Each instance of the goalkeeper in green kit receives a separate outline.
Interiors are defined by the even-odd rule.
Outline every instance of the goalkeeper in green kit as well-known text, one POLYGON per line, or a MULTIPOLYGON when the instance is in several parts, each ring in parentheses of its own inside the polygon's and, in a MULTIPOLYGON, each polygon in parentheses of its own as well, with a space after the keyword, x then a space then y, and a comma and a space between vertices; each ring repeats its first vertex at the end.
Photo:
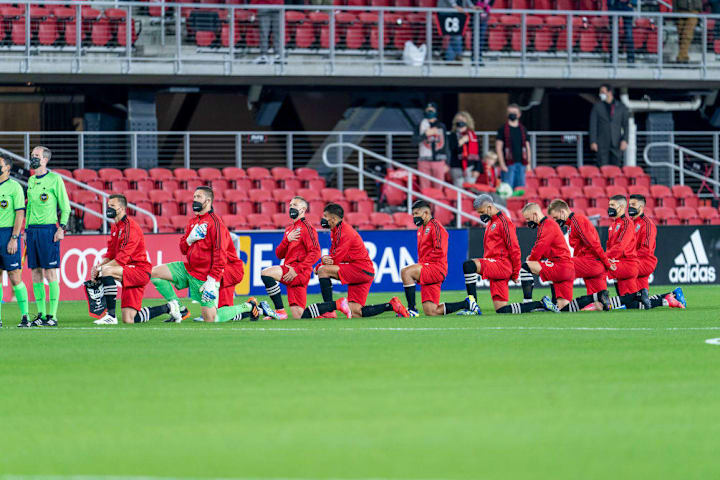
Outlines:
MULTIPOLYGON (((10 179, 11 161, 0 154, 0 273, 6 270, 22 315, 20 326, 28 326, 28 295, 26 287, 22 280, 22 274, 21 241, 20 237, 25 217, 25 198, 22 187, 17 181, 10 179)), ((0 301, 3 297, 3 291, 2 284, 0 281, 0 301)), ((0 316, 0 327, 3 325, 0 316)))
POLYGON ((38 145, 32 150, 30 166, 34 171, 28 182, 26 232, 28 266, 32 272, 33 290, 38 312, 37 316, 30 325, 24 321, 18 326, 58 326, 56 317, 59 301, 59 292, 58 269, 60 261, 60 242, 64 237, 64 232, 70 213, 70 204, 63 180, 58 174, 48 170, 47 165, 51 157, 50 149, 38 145), (44 280, 49 282, 49 309, 46 311, 46 296, 44 280), (61 215, 58 219, 58 209, 61 215))

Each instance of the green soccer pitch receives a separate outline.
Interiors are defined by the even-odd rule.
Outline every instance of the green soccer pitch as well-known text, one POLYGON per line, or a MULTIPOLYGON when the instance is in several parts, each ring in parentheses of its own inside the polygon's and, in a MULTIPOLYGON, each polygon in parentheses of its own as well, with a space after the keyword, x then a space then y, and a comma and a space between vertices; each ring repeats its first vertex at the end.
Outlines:
MULTIPOLYGON (((492 311, 487 291, 479 292, 482 317, 396 318, 390 314, 368 319, 260 321, 225 324, 165 324, 159 321, 139 325, 93 326, 85 303, 67 302, 59 307, 59 329, 18 329, 16 304, 6 304, 1 312, 5 326, 0 332, 0 480, 84 480, 112 476, 119 480, 188 479, 518 479, 522 478, 583 479, 717 478, 720 441, 720 346, 705 341, 720 336, 720 290, 716 285, 685 288, 689 308, 559 314, 497 315, 492 311)), ((443 293, 445 300, 462 299, 464 292, 443 293)), ((385 294, 371 294, 370 303, 389 299, 385 294)), ((511 292, 513 301, 522 297, 518 289, 511 292)), ((654 286, 650 293, 673 289, 654 286)))

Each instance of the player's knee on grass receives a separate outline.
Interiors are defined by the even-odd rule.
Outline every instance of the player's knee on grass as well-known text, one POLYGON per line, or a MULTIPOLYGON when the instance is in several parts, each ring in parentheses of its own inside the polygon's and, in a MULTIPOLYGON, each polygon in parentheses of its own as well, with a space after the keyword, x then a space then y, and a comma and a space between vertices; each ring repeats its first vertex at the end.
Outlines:
POLYGON ((359 303, 349 302, 349 307, 352 313, 353 317, 362 317, 362 307, 359 303))
POLYGON ((122 308, 121 311, 121 318, 123 323, 128 324, 134 324, 135 322, 135 318, 138 312, 135 309, 131 308, 122 308))
POLYGON ((557 300, 557 304, 558 308, 562 310, 562 309, 568 305, 571 302, 563 298, 558 298, 557 300))
POLYGON ((217 315, 217 309, 213 307, 202 307, 201 313, 204 322, 212 323, 215 322, 217 315))
POLYGON ((495 301, 494 299, 493 304, 494 308, 496 312, 501 308, 509 304, 507 303, 509 302, 501 301, 495 301))
POLYGON ((422 306, 423 308, 423 313, 427 316, 439 316, 443 315, 442 308, 438 305, 434 303, 430 302, 423 302, 422 306))
POLYGON ((294 319, 298 319, 302 318, 302 316, 304 309, 298 306, 292 305, 294 306, 290 306, 290 310, 292 315, 294 319))

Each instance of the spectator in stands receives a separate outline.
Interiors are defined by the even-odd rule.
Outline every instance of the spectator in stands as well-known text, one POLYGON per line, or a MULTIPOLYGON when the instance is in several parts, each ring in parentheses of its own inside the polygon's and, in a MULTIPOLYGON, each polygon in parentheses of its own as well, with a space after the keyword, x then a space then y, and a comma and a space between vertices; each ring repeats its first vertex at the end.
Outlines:
MULTIPOLYGON (((677 19, 677 29, 679 37, 679 44, 677 60, 678 63, 689 63, 689 51, 694 35, 694 31, 698 21, 698 17, 685 17, 677 19)), ((696 14, 700 13, 703 8, 703 4, 702 0, 676 0, 673 4, 675 13, 686 12, 696 14)))
POLYGON ((477 137, 474 131, 475 125, 472 117, 467 111, 461 111, 456 114, 453 120, 453 127, 448 136, 448 147, 450 155, 450 174, 454 185, 460 187, 466 182, 472 182, 471 172, 473 167, 479 160, 479 153, 477 137))
POLYGON ((597 162, 599 166, 611 164, 621 166, 623 162, 623 153, 627 147, 627 137, 629 113, 625 105, 615 99, 612 88, 605 84, 600 87, 599 94, 600 101, 594 105, 591 112, 589 137, 591 150, 597 153, 597 162))
POLYGON ((497 188, 500 182, 497 165, 498 157, 496 153, 488 150, 483 157, 482 161, 478 161, 471 172, 472 181, 476 186, 476 188, 483 191, 494 192, 497 188))
POLYGON ((520 122, 521 112, 518 104, 510 104, 507 108, 507 122, 499 128, 496 137, 496 151, 501 171, 502 181, 508 183, 513 189, 525 186, 525 171, 531 171, 530 145, 525 127, 520 122))
MULTIPOLYGON (((447 169, 447 162, 448 158, 446 138, 446 128, 444 124, 438 120, 438 110, 437 105, 433 102, 429 102, 424 111, 424 118, 419 125, 416 133, 414 139, 419 146, 418 170, 440 180, 444 180, 447 169)), ((420 188, 426 188, 431 186, 430 180, 421 177, 420 182, 420 188)))
MULTIPOLYGON (((630 15, 625 15, 621 17, 622 21, 622 26, 624 33, 624 46, 627 53, 627 59, 628 63, 634 63, 635 59, 634 52, 633 29, 632 29, 634 17, 630 15)), ((608 10, 612 11, 627 12, 633 12, 637 4, 637 0, 608 0, 608 10)))
POLYGON ((482 58, 483 52, 487 46, 487 29, 490 12, 495 0, 478 0, 475 7, 480 10, 480 19, 478 35, 479 35, 479 49, 477 62, 481 64, 483 63, 482 58))
MULTIPOLYGON (((276 60, 280 60, 280 11, 275 9, 267 8, 258 9, 257 17, 259 25, 261 55, 255 61, 255 63, 272 63, 276 60), (273 58, 269 56, 269 43, 271 34, 273 38, 274 54, 273 58)), ((264 6, 277 5, 283 5, 285 0, 249 0, 251 4, 264 6)))
MULTIPOLYGON (((462 30, 457 35, 448 35, 449 40, 445 54, 445 60, 449 62, 457 60, 461 57, 463 50, 463 43, 462 30)), ((465 8, 475 8, 472 0, 438 0, 437 7, 446 9, 453 8, 459 12, 465 14, 465 8)))

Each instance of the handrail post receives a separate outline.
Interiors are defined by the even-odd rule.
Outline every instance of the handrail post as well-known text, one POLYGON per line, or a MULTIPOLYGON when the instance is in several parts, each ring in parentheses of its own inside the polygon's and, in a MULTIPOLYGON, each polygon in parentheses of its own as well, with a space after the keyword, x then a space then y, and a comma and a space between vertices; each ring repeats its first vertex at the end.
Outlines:
POLYGON ((24 157, 27 158, 30 156, 30 134, 26 132, 24 135, 24 157))
POLYGON ((537 166, 537 162, 536 153, 537 149, 536 147, 537 141, 536 134, 533 132, 530 133, 531 149, 531 163, 530 161, 531 168, 536 168, 537 166))
POLYGON ((131 133, 131 167, 133 168, 137 168, 138 164, 137 151, 137 133, 131 133))
POLYGON ((362 151, 358 151, 358 164, 359 168, 358 177, 358 188, 362 190, 364 190, 364 155, 362 151))
POLYGON ((83 169, 84 167, 84 132, 80 132, 78 136, 78 168, 83 169))
POLYGON ((128 72, 130 71, 130 65, 132 62, 132 50, 133 40, 132 31, 134 26, 132 22, 134 22, 132 15, 132 6, 128 6, 128 13, 126 19, 126 23, 125 27, 126 31, 126 57, 128 72))
MULTIPOLYGON (((713 133, 713 158, 717 161, 719 156, 718 133, 713 133)), ((718 187, 717 183, 719 180, 719 172, 718 165, 716 162, 713 166, 713 178, 715 182, 714 189, 714 193, 716 197, 718 193, 718 187)))
POLYGON ((427 52, 426 56, 427 72, 429 73, 431 68, 432 62, 432 13, 429 9, 426 12, 426 30, 425 34, 426 38, 427 52))
POLYGON ((344 173, 343 169, 344 161, 344 153, 342 145, 343 141, 343 134, 339 134, 339 143, 341 144, 338 149, 339 161, 338 163, 339 165, 337 173, 337 181, 338 189, 342 190, 344 182, 344 173))
POLYGON ((238 168, 242 168, 242 137, 239 133, 235 135, 235 166, 238 168))
POLYGON ((461 215, 460 213, 462 210, 461 192, 459 190, 457 193, 456 214, 456 228, 461 228, 461 215))
POLYGON ((679 179, 680 185, 684 185, 684 169, 685 171, 684 162, 684 152, 681 150, 679 150, 678 160, 680 169, 679 170, 679 179))
POLYGON ((176 47, 176 73, 180 73, 182 63, 181 59, 182 41, 182 26, 181 21, 182 17, 181 12, 181 7, 177 6, 174 10, 175 16, 175 25, 176 47))
POLYGON ((413 189, 412 172, 408 171, 407 184, 408 193, 407 196, 407 213, 410 214, 412 213, 412 205, 413 201, 412 199, 413 189))
MULTIPOLYGON (((106 201, 107 203, 107 198, 104 196, 102 196, 102 212, 106 212, 107 210, 107 206, 106 201)), ((104 214, 103 217, 103 234, 107 234, 107 218, 104 214)))
POLYGON ((331 10, 329 16, 329 36, 330 34, 329 43, 329 50, 330 70, 331 74, 335 72, 335 43, 336 27, 335 10, 331 10))
POLYGON ((184 167, 186 168, 190 168, 190 134, 185 132, 184 137, 184 167))
POLYGON ((286 165, 288 169, 293 169, 294 158, 293 157, 293 134, 288 132, 286 139, 286 165))
POLYGON ((585 136, 581 132, 578 136, 578 140, 576 143, 576 151, 577 157, 576 162, 578 167, 583 166, 584 164, 584 160, 583 155, 584 157, 583 142, 583 137, 585 136))
POLYGON ((378 44, 379 66, 379 74, 382 75, 383 68, 384 46, 384 10, 379 10, 378 21, 379 22, 378 29, 378 44))

